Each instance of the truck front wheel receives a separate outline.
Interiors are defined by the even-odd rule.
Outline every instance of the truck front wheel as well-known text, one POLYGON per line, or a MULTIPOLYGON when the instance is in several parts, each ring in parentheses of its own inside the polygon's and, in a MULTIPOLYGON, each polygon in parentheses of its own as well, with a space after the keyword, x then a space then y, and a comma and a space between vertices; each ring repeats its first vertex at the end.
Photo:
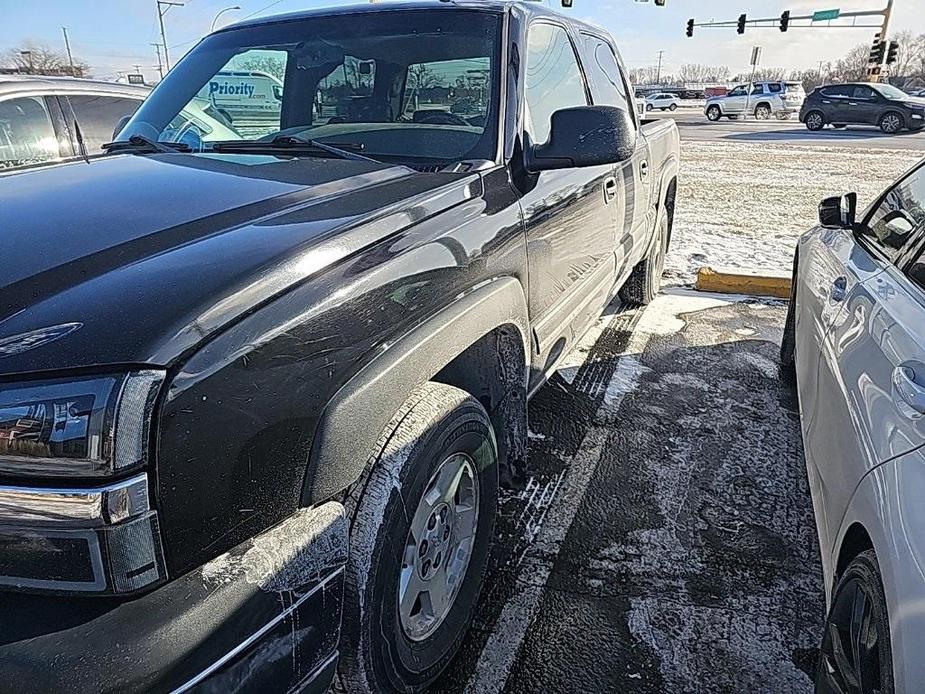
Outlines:
POLYGON ((367 481, 355 502, 349 559, 347 566, 340 675, 343 683, 350 692, 410 692, 425 689, 447 665, 462 643, 475 609, 489 553, 497 505, 498 485, 498 454, 490 418, 481 404, 464 390, 438 383, 427 383, 413 392, 380 439, 380 447, 367 481))

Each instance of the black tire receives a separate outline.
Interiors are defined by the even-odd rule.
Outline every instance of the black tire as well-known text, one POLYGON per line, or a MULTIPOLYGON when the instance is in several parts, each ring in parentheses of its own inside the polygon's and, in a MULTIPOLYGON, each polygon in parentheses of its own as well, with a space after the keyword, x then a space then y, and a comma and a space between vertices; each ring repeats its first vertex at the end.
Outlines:
POLYGON ((763 103, 756 106, 754 113, 754 117, 758 120, 770 120, 772 114, 770 105, 763 103))
POLYGON ((882 132, 892 135, 897 134, 903 130, 905 126, 904 119, 900 113, 892 111, 889 111, 880 118, 879 124, 878 124, 882 132))
POLYGON ((677 104, 672 103, 669 107, 669 110, 673 112, 674 111, 678 108, 677 104))
POLYGON ((448 664, 462 643, 475 609, 489 553, 497 505, 498 485, 497 447, 490 419, 482 405, 465 391, 440 383, 428 383, 417 389, 393 419, 382 438, 369 477, 361 491, 355 491, 347 508, 353 508, 350 555, 346 569, 345 595, 339 671, 342 685, 350 692, 407 692, 424 690, 448 664), (462 582, 446 614, 433 633, 420 640, 411 640, 401 622, 398 605, 399 579, 412 516, 441 463, 457 452, 469 457, 477 473, 478 504, 475 537, 462 582))
POLYGON ((634 305, 647 305, 658 295, 660 288, 668 242, 669 230, 668 216, 663 206, 656 225, 656 238, 653 242, 653 246, 649 253, 633 270, 630 276, 618 293, 623 302, 634 305))
POLYGON ((646 111, 652 111, 654 107, 653 106, 652 104, 647 104, 645 108, 646 111))
POLYGON ((854 558, 839 578, 834 591, 830 611, 826 618, 816 677, 816 694, 833 694, 848 691, 864 694, 894 694, 894 687, 888 610, 877 559, 874 550, 867 550, 854 558), (863 643, 853 640, 851 630, 852 615, 859 592, 863 597, 863 608, 858 622, 864 637, 863 643), (845 679, 854 677, 860 684, 860 689, 846 686, 845 679))
POLYGON ((807 128, 812 131, 819 131, 823 129, 826 123, 824 114, 818 110, 812 110, 807 113, 804 119, 805 124, 807 128))
POLYGON ((720 107, 716 105, 711 105, 706 112, 706 116, 708 120, 712 122, 716 122, 720 120, 722 116, 722 112, 720 107))

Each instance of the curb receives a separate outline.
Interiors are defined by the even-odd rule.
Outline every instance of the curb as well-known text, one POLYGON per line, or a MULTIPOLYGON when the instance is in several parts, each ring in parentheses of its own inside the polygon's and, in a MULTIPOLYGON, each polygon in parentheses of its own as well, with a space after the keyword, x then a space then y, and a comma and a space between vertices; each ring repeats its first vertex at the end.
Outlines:
POLYGON ((716 270, 709 267, 701 267, 698 272, 695 288, 700 291, 706 291, 730 294, 740 294, 788 299, 791 295, 791 277, 784 275, 761 275, 749 273, 716 270))

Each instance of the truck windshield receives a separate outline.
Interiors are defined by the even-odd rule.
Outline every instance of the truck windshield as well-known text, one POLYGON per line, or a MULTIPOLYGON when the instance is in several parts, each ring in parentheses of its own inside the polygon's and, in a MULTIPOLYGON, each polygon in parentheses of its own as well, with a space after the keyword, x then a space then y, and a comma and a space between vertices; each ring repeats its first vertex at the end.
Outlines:
POLYGON ((117 136, 119 142, 135 138, 189 145, 193 152, 208 152, 236 142, 251 141, 246 151, 260 152, 258 142, 279 142, 281 135, 349 148, 371 158, 410 163, 448 163, 462 160, 495 159, 498 131, 500 16, 492 12, 456 10, 393 10, 288 19, 262 25, 225 30, 207 37, 176 65, 117 136))

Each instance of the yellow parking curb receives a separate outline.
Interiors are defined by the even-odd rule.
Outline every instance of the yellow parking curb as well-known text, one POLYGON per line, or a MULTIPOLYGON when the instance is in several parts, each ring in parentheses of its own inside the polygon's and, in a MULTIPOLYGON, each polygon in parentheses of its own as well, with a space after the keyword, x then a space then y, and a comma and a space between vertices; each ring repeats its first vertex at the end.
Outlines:
POLYGON ((697 280, 695 286, 697 290, 721 293, 755 295, 789 299, 791 290, 791 277, 786 275, 761 275, 748 273, 719 271, 709 267, 702 267, 698 272, 697 280))

